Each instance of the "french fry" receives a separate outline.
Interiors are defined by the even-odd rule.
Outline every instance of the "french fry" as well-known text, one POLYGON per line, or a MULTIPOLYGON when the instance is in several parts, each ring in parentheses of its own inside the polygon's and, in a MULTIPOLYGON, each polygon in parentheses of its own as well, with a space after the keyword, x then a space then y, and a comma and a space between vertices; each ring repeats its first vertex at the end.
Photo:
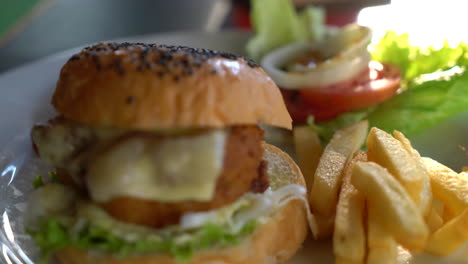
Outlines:
POLYGON ((357 162, 353 170, 352 183, 360 192, 364 194, 368 201, 372 201, 373 208, 375 208, 377 220, 398 242, 406 248, 413 251, 419 251, 423 249, 429 235, 429 231, 421 213, 403 186, 384 168, 373 162, 357 162))
POLYGON ((413 148, 410 141, 405 137, 403 133, 395 130, 393 133, 394 137, 402 144, 404 148, 411 156, 417 169, 417 171, 421 174, 423 182, 422 191, 420 192, 419 199, 414 200, 426 218, 429 214, 431 209, 432 199, 432 192, 430 183, 430 179, 428 174, 427 169, 424 164, 418 151, 413 148))
POLYGON ((423 189, 424 171, 420 171, 416 165, 410 153, 406 151, 401 142, 394 138, 389 134, 375 127, 374 126, 371 130, 367 139, 368 157, 369 161, 373 161, 382 166, 388 169, 391 174, 402 184, 413 200, 419 204, 420 194, 423 189))
POLYGON ((310 201, 313 212, 323 216, 330 216, 334 214, 336 205, 338 200, 338 194, 342 178, 342 172, 349 157, 361 147, 365 139, 368 129, 368 121, 361 121, 336 132, 324 151, 321 157, 314 177, 314 181, 310 195, 310 201))
POLYGON ((468 208, 465 208, 463 212, 445 224, 443 226, 430 236, 426 247, 426 251, 433 254, 441 256, 446 256, 452 253, 466 242, 468 241, 468 208))
POLYGON ((428 226, 431 233, 435 232, 437 230, 442 226, 444 222, 442 216, 437 213, 437 209, 436 209, 433 207, 432 207, 428 215, 427 217, 426 215, 426 222, 428 226))
MULTIPOLYGON (((405 150, 409 153, 414 157, 421 159, 421 157, 418 151, 413 148, 411 143, 407 137, 401 132, 397 130, 394 130, 393 133, 394 138, 401 142, 405 150)), ((421 160, 421 163, 417 165, 424 167, 424 165, 421 160)))
POLYGON ((454 218, 455 216, 456 218, 456 214, 449 210, 444 210, 444 212, 442 216, 443 220, 443 222, 448 222, 454 218))
POLYGON ((435 198, 433 198, 432 203, 432 209, 436 211, 436 212, 439 216, 443 216, 444 214, 444 204, 439 200, 435 198))
POLYGON ((392 264, 397 263, 398 251, 397 244, 396 240, 392 237, 390 233, 385 230, 377 220, 376 212, 372 205, 368 203, 367 234, 367 245, 368 247, 367 264, 392 264))
POLYGON ((435 197, 439 200, 444 203, 444 215, 448 215, 450 218, 460 214, 464 209, 468 207, 468 176, 464 176, 455 172, 447 167, 429 158, 422 158, 428 170, 431 181, 432 190, 435 197))
POLYGON ((318 239, 327 239, 331 237, 333 233, 335 215, 328 216, 324 216, 316 214, 314 214, 316 220, 317 226, 317 233, 314 233, 315 238, 318 239))
POLYGON ((294 136, 295 149, 298 157, 299 165, 306 181, 307 186, 307 190, 312 190, 313 179, 318 163, 323 152, 323 148, 321 144, 320 140, 317 134, 311 127, 307 126, 298 126, 294 128, 293 134, 294 136))
POLYGON ((354 263, 363 263, 365 259, 366 251, 364 220, 365 199, 364 198, 351 183, 351 177, 355 163, 359 161, 366 161, 367 157, 366 153, 359 150, 347 164, 343 173, 343 181, 336 210, 333 238, 333 247, 336 259, 346 260, 347 262, 354 263))
POLYGON ((335 257, 335 264, 361 264, 364 262, 357 262, 350 259, 341 258, 337 257, 335 257))
MULTIPOLYGON (((368 250, 368 254, 366 263, 369 264, 390 264, 399 263, 397 262, 398 252, 397 244, 396 241, 395 244, 394 248, 396 249, 390 248, 369 248, 368 250)), ((394 239, 392 240, 395 241, 394 239)))
POLYGON ((432 200, 433 198, 431 185, 429 176, 426 174, 423 179, 423 188, 420 194, 419 199, 419 200, 415 202, 424 217, 428 216, 430 212, 431 208, 432 200))

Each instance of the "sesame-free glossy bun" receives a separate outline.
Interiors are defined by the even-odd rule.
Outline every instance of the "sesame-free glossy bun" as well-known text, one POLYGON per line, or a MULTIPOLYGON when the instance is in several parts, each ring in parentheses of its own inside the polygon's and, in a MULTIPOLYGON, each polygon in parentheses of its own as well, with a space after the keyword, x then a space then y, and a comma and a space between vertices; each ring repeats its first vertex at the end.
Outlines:
POLYGON ((255 62, 231 54, 203 49, 135 43, 100 43, 85 49, 71 57, 62 69, 52 101, 57 111, 67 118, 87 125, 152 130, 171 128, 206 127, 218 128, 233 125, 261 123, 291 129, 292 122, 278 88, 267 74, 255 62))
MULTIPOLYGON (((250 264, 281 263, 291 258, 300 248, 307 235, 308 229, 304 200, 292 200, 280 208, 274 214, 267 222, 257 227, 257 229, 250 237, 246 238, 237 246, 214 250, 196 252, 187 264, 250 264)), ((124 258, 117 258, 95 254, 76 248, 65 248, 55 254, 61 264, 181 264, 171 256, 162 254, 135 256, 124 258)), ((264 158, 268 163, 267 172, 276 179, 275 184, 281 185, 292 184, 299 184, 305 187, 305 182, 299 168, 289 156, 274 146, 264 144, 265 153, 264 158)))

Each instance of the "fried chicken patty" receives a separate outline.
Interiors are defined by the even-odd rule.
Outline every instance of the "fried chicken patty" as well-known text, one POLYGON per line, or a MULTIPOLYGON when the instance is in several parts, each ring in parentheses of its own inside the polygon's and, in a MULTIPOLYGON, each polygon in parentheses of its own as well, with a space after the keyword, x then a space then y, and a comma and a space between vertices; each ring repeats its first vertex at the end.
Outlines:
POLYGON ((202 202, 195 201, 173 202, 162 202, 152 201, 131 197, 123 197, 115 198, 109 202, 100 204, 102 208, 115 218, 122 221, 131 223, 159 228, 167 225, 178 224, 182 215, 189 212, 194 212, 207 211, 218 208, 233 202, 248 191, 257 192, 264 192, 269 185, 268 178, 265 172, 265 164, 262 160, 263 152, 261 141, 263 137, 263 132, 258 126, 237 126, 232 128, 226 142, 224 162, 223 170, 217 180, 214 197, 210 201, 202 202))
MULTIPOLYGON (((126 196, 114 198, 108 202, 98 204, 112 216, 117 219, 125 222, 159 228, 169 225, 178 224, 182 215, 188 212, 196 212, 207 211, 218 208, 233 202, 247 192, 263 192, 269 187, 268 177, 265 172, 265 163, 262 159, 263 154, 262 141, 264 131, 254 124, 247 126, 234 126, 227 130, 228 135, 225 144, 223 167, 217 179, 214 195, 212 199, 208 201, 161 202, 126 196)), ((79 189, 86 194, 86 187, 85 180, 87 169, 96 155, 105 155, 107 150, 129 137, 167 137, 157 133, 147 132, 98 131, 72 123, 62 118, 53 119, 47 126, 36 126, 33 130, 33 141, 37 147, 43 159, 48 160, 50 164, 56 167, 59 178, 65 183, 79 189)))

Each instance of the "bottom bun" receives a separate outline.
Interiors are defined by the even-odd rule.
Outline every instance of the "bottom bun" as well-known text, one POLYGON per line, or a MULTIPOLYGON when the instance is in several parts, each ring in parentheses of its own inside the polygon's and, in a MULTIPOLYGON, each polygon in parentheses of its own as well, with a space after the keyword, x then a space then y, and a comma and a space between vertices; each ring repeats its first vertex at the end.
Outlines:
MULTIPOLYGON (((300 248, 308 233, 308 225, 306 217, 305 205, 303 200, 291 200, 277 211, 267 222, 257 227, 256 231, 250 236, 244 239, 239 245, 222 249, 208 250, 196 252, 188 263, 193 264, 266 264, 284 262, 293 256, 300 248)), ((65 264, 181 264, 176 259, 169 255, 163 254, 130 256, 125 258, 120 258, 99 255, 76 248, 66 248, 57 252, 56 256, 60 263, 65 264)), ((286 154, 279 149, 271 145, 264 143, 265 154, 264 157, 268 164, 267 172, 274 177, 280 177, 282 184, 299 184, 305 187, 305 182, 300 170, 293 160, 286 154)))

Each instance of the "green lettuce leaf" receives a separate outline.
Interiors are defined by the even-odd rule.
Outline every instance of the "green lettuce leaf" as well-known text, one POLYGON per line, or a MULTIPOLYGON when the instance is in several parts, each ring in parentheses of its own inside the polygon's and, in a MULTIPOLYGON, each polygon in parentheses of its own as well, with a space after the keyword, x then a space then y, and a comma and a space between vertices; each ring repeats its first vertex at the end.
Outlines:
POLYGON ((332 137, 335 132, 340 129, 350 125, 354 123, 365 119, 368 117, 369 111, 366 110, 362 111, 358 111, 348 112, 343 114, 332 120, 326 122, 322 122, 319 124, 314 123, 314 119, 311 115, 306 122, 312 127, 319 136, 322 142, 328 143, 332 137))
POLYGON ((399 35, 392 31, 388 31, 383 38, 381 38, 377 44, 371 48, 372 52, 371 53, 372 59, 382 62, 391 63, 397 65, 400 69, 402 73, 403 78, 407 75, 405 74, 411 63, 410 58, 415 48, 411 46, 409 42, 409 38, 408 34, 399 35))
POLYGON ((99 250, 119 257, 123 257, 135 254, 154 253, 165 253, 170 254, 182 262, 188 261, 194 252, 207 249, 238 244, 241 239, 251 234, 255 230, 256 224, 254 220, 246 222, 238 231, 230 227, 222 226, 211 224, 207 224, 200 228, 186 234, 183 239, 174 239, 170 237, 165 238, 157 237, 151 237, 130 242, 114 235, 109 230, 87 223, 79 230, 75 230, 71 228, 58 218, 51 218, 41 223, 40 223, 37 229, 27 231, 32 237, 40 248, 43 256, 43 261, 45 261, 50 257, 52 253, 60 249, 70 246, 87 249, 99 250))
POLYGON ((468 72, 465 72, 460 75, 454 76, 447 80, 438 80, 425 82, 419 85, 414 85, 408 90, 379 105, 368 117, 371 126, 376 126, 386 131, 399 130, 408 135, 412 135, 430 127, 460 112, 468 111, 468 72))
POLYGON ((31 185, 32 186, 34 190, 38 189, 46 185, 46 182, 57 183, 62 183, 62 182, 59 177, 58 177, 56 172, 52 171, 51 171, 47 173, 49 174, 48 180, 44 181, 42 174, 38 174, 31 185))
POLYGON ((38 174, 35 178, 32 184, 31 185, 35 190, 40 188, 45 185, 43 178, 41 174, 38 174))
POLYGON ((325 22, 325 13, 323 9, 318 7, 308 7, 299 14, 299 18, 301 22, 301 24, 305 29, 307 35, 307 39, 311 41, 319 41, 323 39, 326 33, 325 22))
POLYGON ((289 0, 252 0, 251 3, 252 6, 251 17, 252 24, 256 34, 248 43, 246 48, 249 57, 257 61, 268 52, 280 47, 286 44, 297 41, 311 39, 320 39, 324 33, 324 12, 322 9, 310 7, 304 10, 301 14, 297 14, 293 5, 289 0))
POLYGON ((438 71, 443 71, 454 66, 466 66, 467 59, 466 54, 468 48, 467 44, 461 43, 455 47, 451 47, 446 40, 443 46, 438 49, 433 47, 423 48, 410 44, 408 34, 398 34, 392 31, 388 31, 380 40, 377 44, 371 47, 372 53, 372 58, 377 61, 391 63, 397 65, 402 72, 403 80, 405 82, 411 81, 422 74, 432 73, 438 71))

